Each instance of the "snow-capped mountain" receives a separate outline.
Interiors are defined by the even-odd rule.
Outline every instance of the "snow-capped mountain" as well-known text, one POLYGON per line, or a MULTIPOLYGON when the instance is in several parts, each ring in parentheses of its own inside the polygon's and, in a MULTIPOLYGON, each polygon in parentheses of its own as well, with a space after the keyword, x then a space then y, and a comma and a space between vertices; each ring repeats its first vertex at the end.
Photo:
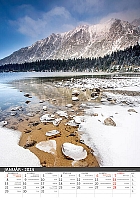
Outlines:
POLYGON ((140 17, 139 19, 135 19, 131 24, 138 27, 139 26, 140 28, 140 17))
POLYGON ((135 44, 140 41, 140 30, 137 24, 139 20, 135 20, 131 23, 117 19, 112 19, 104 23, 95 25, 84 25, 76 27, 75 29, 64 33, 58 34, 52 34, 48 37, 39 41, 38 41, 31 46, 23 48, 15 52, 9 56, 1 60, 0 61, 0 65, 12 63, 19 63, 30 62, 38 60, 53 59, 60 59, 79 58, 82 56, 83 58, 90 57, 101 57, 114 51, 118 50, 122 50, 126 48, 135 44))

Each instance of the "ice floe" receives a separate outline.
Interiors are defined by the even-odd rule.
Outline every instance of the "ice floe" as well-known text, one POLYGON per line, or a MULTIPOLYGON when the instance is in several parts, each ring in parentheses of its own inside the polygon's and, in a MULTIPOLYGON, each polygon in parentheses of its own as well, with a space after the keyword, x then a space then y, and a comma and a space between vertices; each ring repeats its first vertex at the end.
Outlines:
POLYGON ((51 153, 52 154, 56 154, 56 141, 54 140, 50 140, 48 141, 42 141, 36 144, 36 148, 37 148, 45 152, 51 153))
POLYGON ((70 108, 74 105, 71 104, 67 104, 66 107, 70 108))
POLYGON ((72 101, 79 101, 78 97, 74 96, 73 98, 72 96, 72 101))
POLYGON ((66 125, 70 125, 68 126, 76 127, 80 125, 76 123, 75 120, 70 120, 70 121, 65 124, 66 125))
POLYGON ((47 132, 46 131, 46 136, 52 136, 56 135, 60 133, 58 130, 52 130, 47 132))
POLYGON ((46 114, 44 115, 40 118, 41 123, 42 122, 49 122, 55 120, 55 118, 49 114, 46 114))
POLYGON ((67 118, 68 116, 67 112, 66 111, 62 111, 60 110, 56 112, 59 116, 67 118))
POLYGON ((65 156, 74 160, 78 160, 85 159, 87 156, 87 151, 81 146, 75 145, 71 143, 64 143, 62 146, 62 152, 65 156))
POLYGON ((58 126, 62 120, 62 118, 57 118, 53 121, 53 125, 58 126))
MULTIPOLYGON (((62 118, 55 118, 55 115, 54 115, 47 114, 43 115, 40 119, 41 122, 46 123, 53 123, 53 125, 58 126, 62 120, 62 118)), ((63 116, 67 117, 67 113, 65 113, 62 111, 63 112, 62 115, 63 116)))

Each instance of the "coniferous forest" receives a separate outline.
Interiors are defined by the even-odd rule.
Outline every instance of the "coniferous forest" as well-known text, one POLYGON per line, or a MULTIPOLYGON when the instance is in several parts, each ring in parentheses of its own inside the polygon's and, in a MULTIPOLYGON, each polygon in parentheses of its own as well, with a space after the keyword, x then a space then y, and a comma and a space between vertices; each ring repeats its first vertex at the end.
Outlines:
POLYGON ((35 71, 39 72, 42 71, 79 71, 77 72, 83 71, 87 71, 91 72, 98 71, 104 71, 113 72, 118 70, 121 71, 131 71, 129 72, 136 71, 140 65, 140 45, 137 43, 135 46, 131 46, 127 49, 114 52, 112 54, 104 56, 105 57, 91 58, 77 58, 65 60, 57 59, 59 60, 53 60, 49 59, 45 60, 40 60, 34 61, 36 62, 17 64, 19 63, 13 64, 8 64, 0 66, 0 72, 5 72, 14 71, 18 72, 35 71))

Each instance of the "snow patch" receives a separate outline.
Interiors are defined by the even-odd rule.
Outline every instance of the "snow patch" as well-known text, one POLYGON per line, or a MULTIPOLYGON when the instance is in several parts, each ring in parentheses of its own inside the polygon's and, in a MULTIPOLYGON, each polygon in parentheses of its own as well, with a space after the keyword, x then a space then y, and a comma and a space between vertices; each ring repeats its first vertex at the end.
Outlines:
POLYGON ((37 167, 41 167, 39 159, 29 150, 19 146, 18 144, 21 136, 21 132, 13 130, 8 129, 6 128, 0 127, 0 165, 2 167, 7 167, 5 166, 12 167, 30 167, 28 166, 37 167))
POLYGON ((100 166, 126 167, 130 167, 135 166, 135 167, 140 166, 140 161, 139 157, 140 153, 140 147, 139 143, 140 139, 140 125, 139 121, 140 117, 140 107, 135 108, 137 113, 134 112, 128 113, 129 106, 124 107, 116 105, 112 106, 108 106, 102 105, 101 108, 94 108, 90 109, 90 114, 96 112, 99 114, 96 117, 92 116, 85 116, 86 120, 80 124, 79 129, 81 132, 81 139, 84 140, 85 144, 92 148, 94 152, 98 159, 99 157, 100 166), (108 126, 104 125, 104 121, 107 117, 111 117, 116 122, 117 126, 113 127, 114 126, 108 126))

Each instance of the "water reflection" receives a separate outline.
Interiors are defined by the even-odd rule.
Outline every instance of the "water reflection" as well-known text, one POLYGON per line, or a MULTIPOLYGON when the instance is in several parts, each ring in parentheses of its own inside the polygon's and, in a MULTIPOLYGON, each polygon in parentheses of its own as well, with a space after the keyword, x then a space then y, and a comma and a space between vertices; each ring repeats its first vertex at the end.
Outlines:
MULTIPOLYGON (((34 78, 32 79, 26 79, 18 81, 14 81, 13 84, 13 85, 18 91, 22 91, 24 93, 28 93, 32 96, 36 96, 37 98, 41 100, 48 101, 53 104, 59 106, 65 106, 68 104, 72 103, 72 89, 71 89, 67 87, 55 87, 53 83, 57 80, 53 79, 48 82, 48 79, 42 78, 34 78)), ((91 91, 88 90, 80 92, 79 99, 83 101, 86 101, 90 99, 90 92, 91 91)))
MULTIPOLYGON (((0 91, 1 101, 0 108, 1 106, 0 114, 1 118, 3 118, 7 116, 14 115, 11 112, 12 107, 17 106, 21 106, 22 108, 22 114, 19 115, 18 111, 15 116, 17 117, 28 114, 29 113, 35 113, 39 111, 41 115, 43 113, 42 110, 43 105, 47 106, 47 111, 51 113, 53 113, 60 109, 67 110, 66 105, 69 104, 73 104, 73 110, 76 111, 79 109, 81 102, 83 103, 89 101, 91 101, 91 93, 90 89, 86 89, 85 91, 80 91, 80 93, 78 97, 80 101, 72 101, 72 90, 75 88, 63 87, 61 85, 57 85, 58 83, 58 78, 51 78, 45 77, 37 78, 33 77, 35 78, 27 78, 19 80, 17 80, 17 79, 10 83, 0 85, 0 91), (27 96, 24 94, 28 94, 27 96)), ((69 77, 68 81, 69 83, 73 80, 69 77)), ((60 80, 63 82, 62 78, 59 77, 59 82, 60 80)))

